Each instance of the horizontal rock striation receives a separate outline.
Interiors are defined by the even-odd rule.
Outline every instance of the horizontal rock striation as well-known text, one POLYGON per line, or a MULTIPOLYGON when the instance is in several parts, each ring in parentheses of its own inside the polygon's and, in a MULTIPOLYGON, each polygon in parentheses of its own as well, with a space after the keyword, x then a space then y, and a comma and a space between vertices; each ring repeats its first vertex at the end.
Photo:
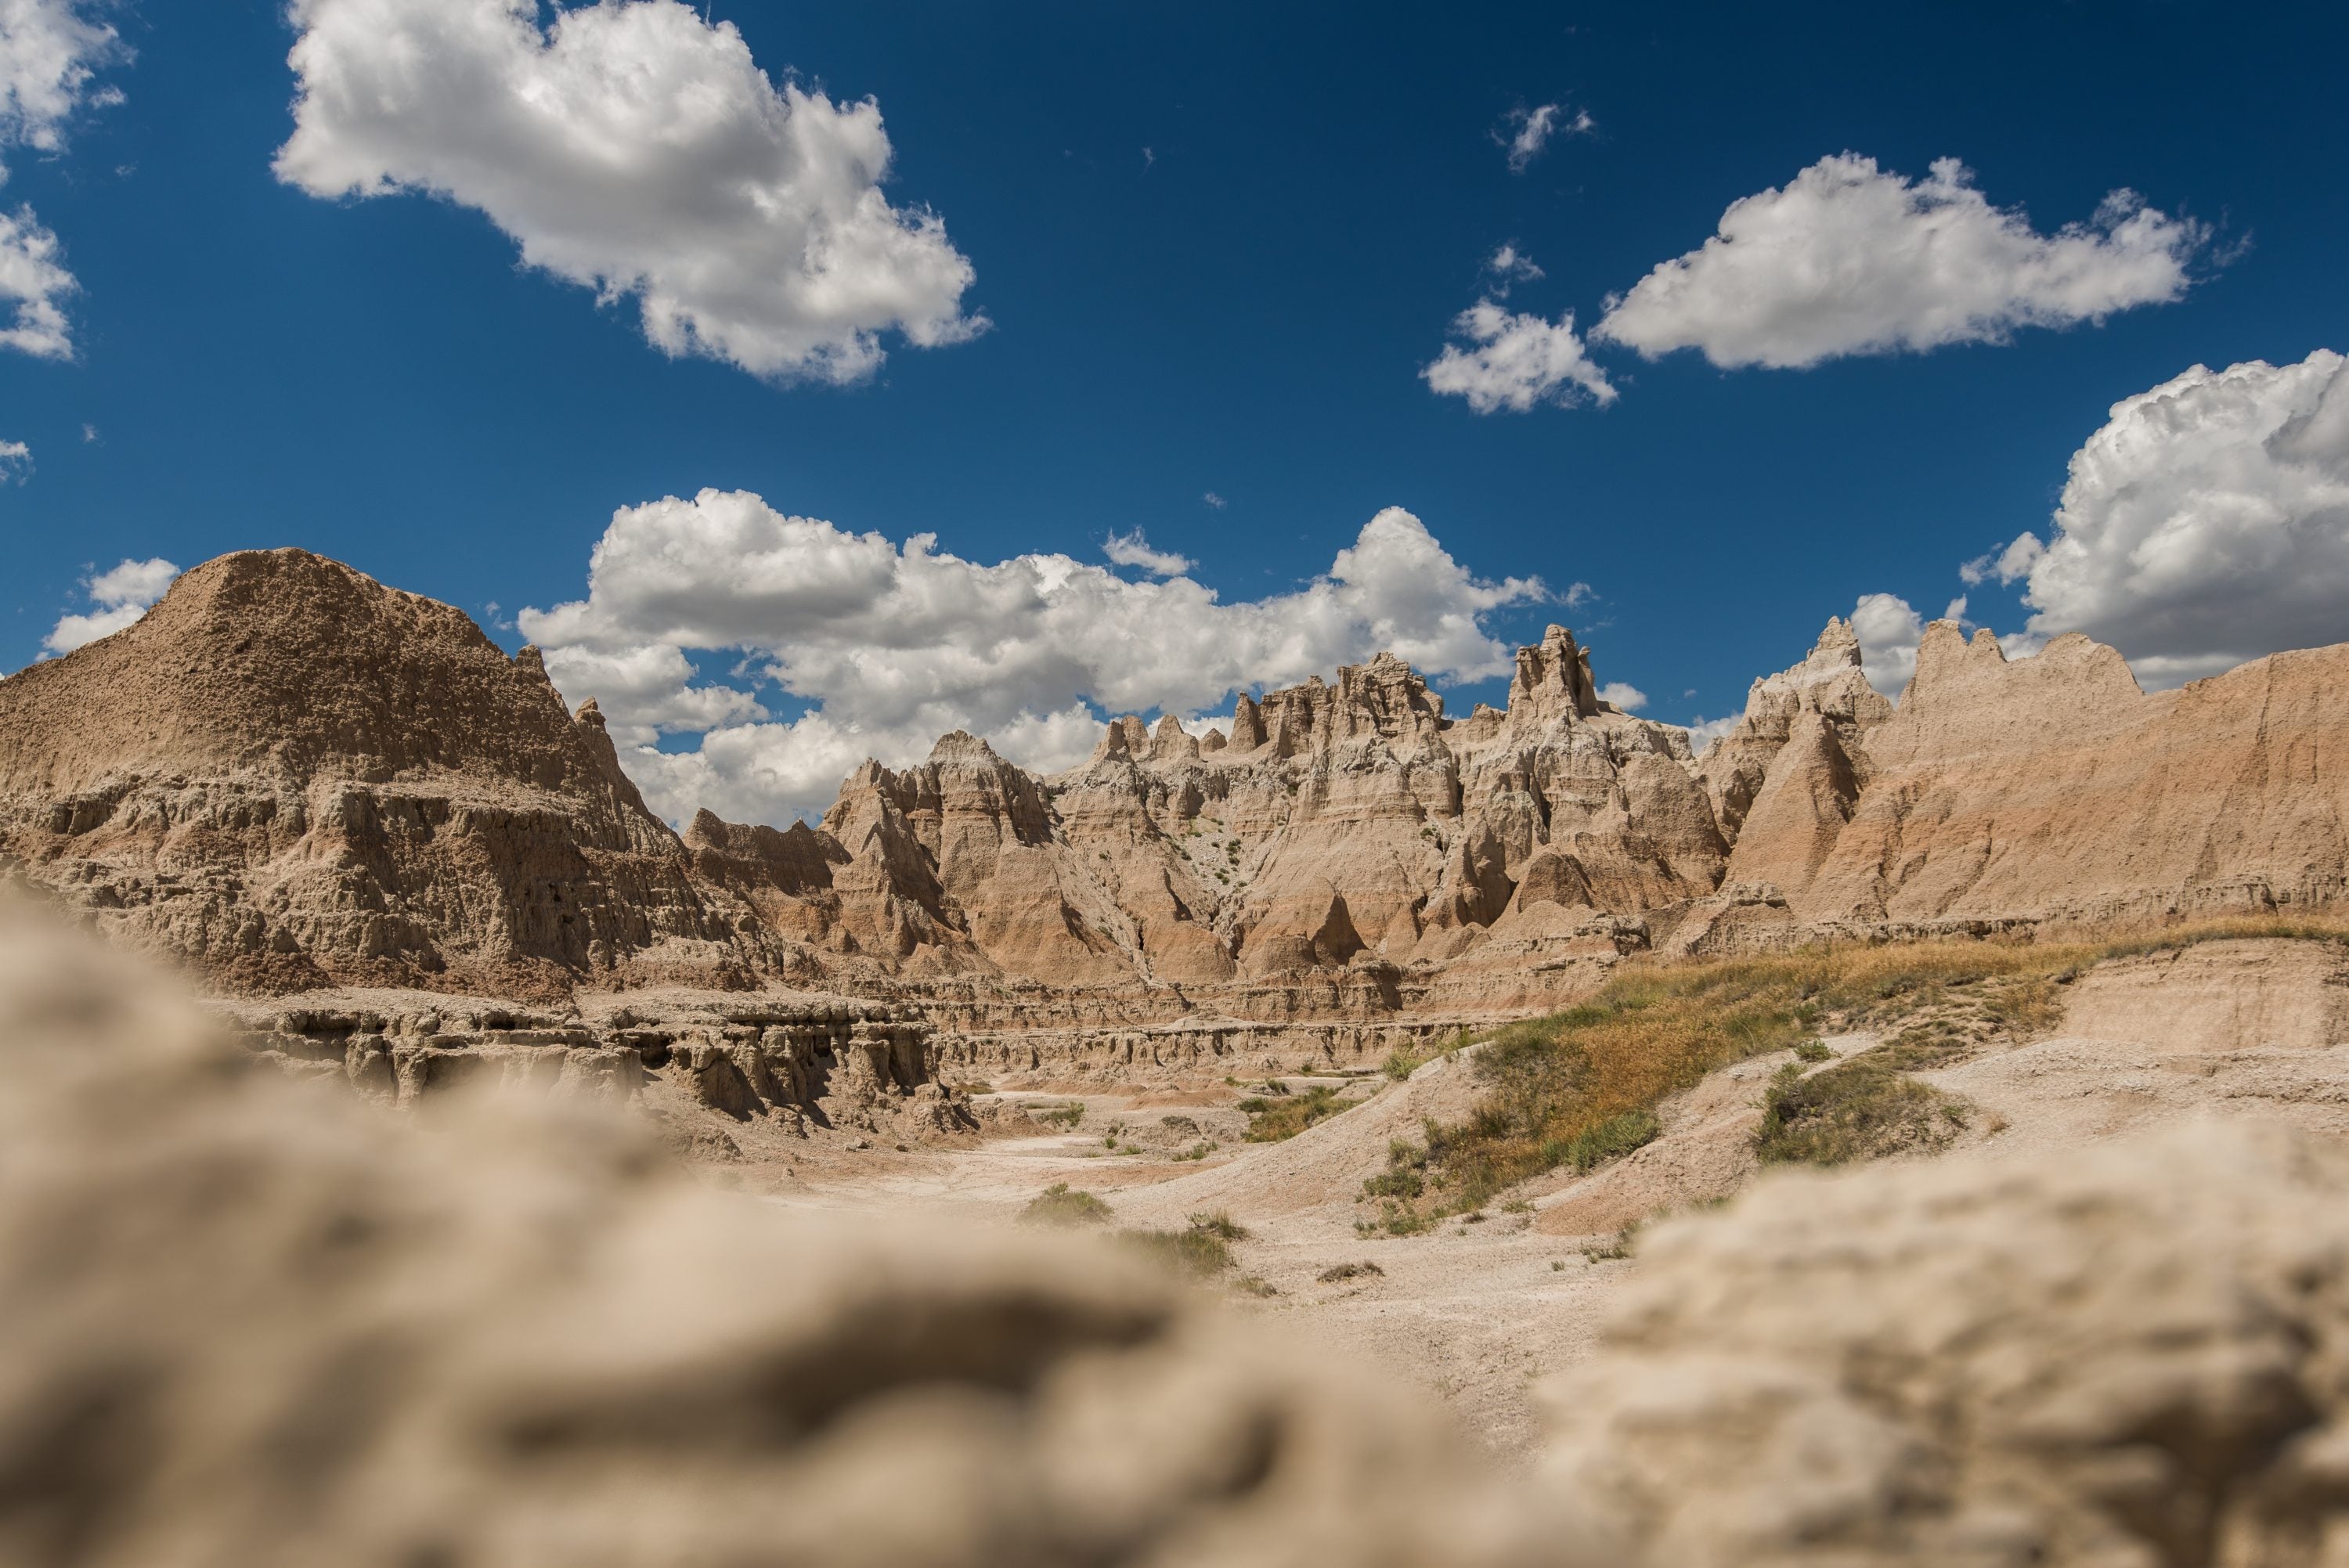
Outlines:
POLYGON ((757 966, 783 967, 783 954, 751 941, 697 885, 673 833, 649 812, 622 769, 594 704, 569 715, 532 649, 511 660, 455 608, 387 588, 340 564, 295 549, 227 555, 186 573, 142 620, 125 631, 0 682, 0 853, 118 938, 188 961, 218 986, 265 995, 336 985, 411 986, 540 999, 566 995, 577 980, 750 985, 757 966))
POLYGON ((287 1002, 233 1002, 219 1005, 233 1037, 296 1077, 341 1078, 365 1096, 409 1108, 439 1094, 467 1087, 540 1091, 553 1098, 625 1103, 664 1075, 693 1102, 739 1121, 778 1118, 789 1131, 803 1131, 808 1121, 874 1130, 907 1122, 917 1131, 954 1132, 975 1125, 966 1102, 935 1082, 929 1026, 902 1005, 818 994, 661 992, 591 999, 586 1009, 536 1011, 493 1000, 409 991, 349 990, 307 995, 287 1002))
POLYGON ((1809 665, 1757 684, 1745 717, 1702 765, 1717 799, 1749 799, 1723 884, 1745 901, 1710 900, 1675 933, 1682 947, 1713 938, 1743 911, 1746 945, 1833 935, 1974 934, 2152 923, 2198 915, 2327 908, 2349 896, 2349 645, 2274 655, 2172 691, 2144 694, 2116 650, 2073 634, 2030 657, 2010 660, 1989 634, 1941 621, 1927 628, 1915 676, 1896 711, 1869 704, 1855 684, 1798 679, 1809 665))
MULTIPOLYGON (((1228 733, 1121 717, 1081 767, 1042 778, 957 732, 913 768, 859 767, 819 824, 744 827, 701 811, 681 839, 645 809, 591 703, 568 713, 532 649, 508 658, 462 614, 298 550, 228 555, 188 573, 132 628, 0 682, 0 859, 119 939, 175 955, 228 993, 276 996, 350 985, 498 996, 562 1014, 577 998, 665 990, 850 993, 888 1003, 936 1029, 937 1057, 972 1074, 1291 1068, 1300 1057, 1354 1064, 1447 1031, 1570 1001, 1640 951, 1728 954, 1825 937, 1987 934, 2339 903, 2349 864, 2349 646, 2276 655, 2172 693, 2142 694, 2115 651, 2070 636, 2024 660, 1937 623, 1898 708, 1868 686, 1853 628, 1835 620, 1802 663, 1754 684, 1741 724, 1698 759, 1682 730, 1616 711, 1599 696, 1587 651, 1561 626, 1519 652, 1506 703, 1459 716, 1392 655, 1237 702, 1228 733)), ((792 1048, 743 1052, 748 1015, 704 1031, 709 1094, 800 1106, 792 1048)), ((485 1025, 467 1063, 444 1067, 425 1036, 387 1066, 396 1088, 440 1072, 562 1073, 485 1025)), ((871 1078, 906 1088, 902 1063, 874 1057, 871 1078)))

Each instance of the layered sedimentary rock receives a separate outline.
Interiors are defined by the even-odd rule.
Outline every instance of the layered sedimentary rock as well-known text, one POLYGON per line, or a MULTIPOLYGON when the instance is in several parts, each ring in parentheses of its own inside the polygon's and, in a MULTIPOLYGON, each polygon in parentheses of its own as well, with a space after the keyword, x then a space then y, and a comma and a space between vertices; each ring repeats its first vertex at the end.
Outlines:
POLYGON ((510 659, 455 608, 387 588, 340 564, 296 549, 230 554, 190 572, 133 627, 0 682, 0 853, 119 938, 181 958, 229 989, 274 993, 330 985, 415 985, 523 997, 558 996, 581 979, 749 984, 755 966, 787 967, 786 951, 746 933, 696 884, 674 833, 648 811, 619 764, 594 703, 568 714, 532 649, 510 659))
POLYGON ((2277 655, 2173 693, 2142 694, 2114 651, 2072 636, 2025 660, 1938 623, 1898 709, 1869 687, 1851 626, 1834 621, 1804 662, 1754 684, 1743 721, 1700 760, 1682 730, 1615 711, 1599 697, 1588 655, 1563 627, 1519 652, 1506 703, 1459 717, 1392 655, 1237 702, 1228 733, 1121 717, 1081 768, 1040 778, 957 732, 914 768, 860 767, 820 824, 740 826, 702 811, 681 839, 651 815, 622 770, 593 702, 569 714, 529 648, 509 659, 461 614, 297 550, 230 555, 188 573, 138 625, 0 683, 0 858, 119 938, 174 954, 225 990, 275 995, 332 986, 416 987, 566 1007, 577 997, 656 986, 812 989, 899 1002, 941 1030, 940 1057, 978 1074, 1054 1061, 1214 1068, 1317 1053, 1355 1056, 1576 997, 1633 952, 1734 953, 1828 935, 2002 931, 2338 902, 2349 858, 2349 647, 2277 655))
POLYGON ((1913 681, 1890 714, 1826 681, 1802 687, 1795 701, 1758 682, 1746 717, 1702 765, 1719 799, 1751 794, 1727 868, 1727 883, 1778 895, 1781 933, 1892 934, 2142 923, 2206 913, 2317 907, 2338 903, 2349 891, 2349 646, 2278 654, 2173 691, 2144 694, 2116 651, 2079 635, 2060 636, 2033 656, 2009 660, 1986 630, 1967 638, 1954 623, 1938 621, 1925 633, 1913 681))
POLYGON ((688 836, 700 872, 847 968, 863 964, 946 1013, 960 1029, 1175 1026, 1195 1046, 1197 1014, 1260 1024, 1309 1024, 1456 1009, 1477 1016, 1574 994, 1622 952, 1646 943, 1641 913, 1684 904, 1714 890, 1727 850, 1680 730, 1613 711, 1597 697, 1586 655, 1556 626, 1540 645, 1521 650, 1508 705, 1453 721, 1422 678, 1391 655, 1239 705, 1231 735, 1189 736, 1175 718, 1113 720, 1087 765, 1048 779, 1028 774, 968 735, 947 736, 923 765, 897 771, 869 763, 851 777, 823 824, 787 853, 784 836, 702 819, 688 836))

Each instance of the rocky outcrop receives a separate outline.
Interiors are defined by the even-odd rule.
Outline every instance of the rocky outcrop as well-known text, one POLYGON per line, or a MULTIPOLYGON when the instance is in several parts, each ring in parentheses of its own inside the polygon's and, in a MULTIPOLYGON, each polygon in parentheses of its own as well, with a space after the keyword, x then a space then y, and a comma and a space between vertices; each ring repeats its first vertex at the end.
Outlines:
POLYGON ((510 660, 457 609, 384 587, 345 566, 295 549, 227 555, 190 572, 132 628, 0 681, 0 855, 120 939, 189 962, 217 985, 272 993, 332 985, 416 985, 526 998, 562 995, 582 978, 620 985, 655 979, 746 984, 763 953, 695 884, 675 835, 651 814, 621 769, 594 704, 569 715, 531 649, 510 660))
POLYGON ((817 948, 823 961, 923 1002, 951 1026, 996 1033, 1021 1016, 1036 1029, 1156 1027, 1202 1020, 1246 1038, 1325 1023, 1352 1050, 1363 1021, 1394 1022, 1393 1042, 1417 1037, 1413 1013, 1493 1016, 1577 995, 1620 954, 1646 944, 1643 916, 1711 893, 1728 853, 1681 731, 1613 711, 1597 697, 1587 656, 1563 627, 1520 653, 1508 706, 1454 722, 1421 676, 1392 655, 1238 704, 1230 736, 1191 737, 1174 717, 1112 720, 1086 765, 1049 779, 1028 774, 968 735, 944 738, 925 764, 897 771, 869 763, 851 777, 820 829, 781 835, 701 820, 688 835, 698 870, 817 948))
POLYGON ((2311 1568, 2333 1560, 2348 1512, 2349 1392, 2339 1373, 2349 1346, 2349 1170, 2336 1143, 2270 1129, 2204 1121, 2115 1145, 1992 1163, 1969 1157, 1844 1176, 1766 1181, 1723 1215, 1676 1222, 1650 1234, 1600 1354, 1549 1387, 1557 1434, 1545 1482, 1577 1516, 1566 1534, 1606 1544, 1605 1561, 1659 1568, 1791 1568, 1796 1564, 2252 1564, 2311 1568))
POLYGON ((820 824, 740 826, 700 812, 681 841, 645 809, 591 703, 567 714, 530 648, 509 659, 461 614, 296 550, 226 556, 189 573, 133 628, 0 682, 0 857, 112 934, 183 960, 223 990, 267 995, 342 986, 424 988, 558 1007, 574 996, 659 986, 812 989, 897 1000, 1013 1057, 1022 1031, 1073 1063, 1097 1058, 1083 1034, 1251 1042, 1246 1049, 1333 1059, 1424 1038, 1428 1027, 1547 1008, 1587 993, 1626 954, 1733 954, 1826 937, 1999 933, 2338 902, 2349 867, 2349 647, 2277 655, 2173 693, 2143 695, 2115 652, 2071 636, 2024 660, 1937 623, 1898 710, 1868 686, 1850 624, 1833 621, 1805 661, 1754 684, 1741 722, 1700 760, 1682 730, 1616 711, 1599 697, 1587 651, 1561 626, 1518 652, 1506 703, 1458 717, 1392 655, 1237 702, 1228 734, 1120 717, 1082 767, 1040 778, 957 732, 914 768, 860 767, 820 824))
POLYGON ((406 1109, 454 1088, 495 1087, 624 1105, 663 1077, 685 1089, 685 1099, 735 1120, 780 1116, 792 1132, 808 1120, 879 1131, 925 1098, 943 1101, 926 1119, 947 1132, 973 1126, 966 1101, 935 1083, 929 1026, 902 1005, 812 993, 662 991, 590 998, 585 1007, 539 1011, 492 999, 405 991, 344 990, 305 994, 291 1000, 216 1003, 226 1036, 296 1077, 346 1081, 363 1095, 406 1109))
POLYGON ((164 1563, 261 1568, 727 1563, 747 1568, 1078 1568, 1081 1565, 1528 1564, 1547 1561, 1426 1409, 1354 1369, 1277 1341, 1119 1247, 979 1225, 828 1218, 688 1181, 631 1125, 532 1096, 456 1102, 426 1120, 250 1070, 142 975, 0 912, 0 1292, 12 1352, 0 1388, 0 1558, 32 1568, 120 1568, 164 1563))
POLYGON ((2116 651, 2078 635, 2061 636, 2033 656, 2010 660, 1989 634, 1939 621, 1926 631, 1915 676, 1895 713, 1847 737, 1830 722, 1798 724, 1774 762, 1730 859, 1730 879, 1775 882, 1806 929, 1896 932, 2138 923, 2207 913, 2323 907, 2349 894, 2349 646, 2274 655, 2174 691, 2143 694, 2116 651), (1774 790, 1788 799, 1766 836, 1760 820, 1774 790))

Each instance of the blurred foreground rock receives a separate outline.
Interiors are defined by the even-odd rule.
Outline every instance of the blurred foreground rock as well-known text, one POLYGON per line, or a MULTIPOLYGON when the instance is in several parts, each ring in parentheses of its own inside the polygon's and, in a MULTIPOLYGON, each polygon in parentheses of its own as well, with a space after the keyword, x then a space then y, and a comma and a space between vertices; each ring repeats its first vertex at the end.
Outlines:
POLYGON ((1496 1515, 1456 1469, 1445 1429, 1414 1406, 1283 1353, 1167 1281, 1095 1245, 1003 1233, 832 1227, 684 1181, 643 1135, 585 1099, 449 1094, 415 1116, 262 1065, 122 960, 0 905, 0 1560, 12 1564, 595 1568, 598 1564, 1108 1564, 1498 1562, 1496 1515))
POLYGON ((2113 1568, 2310 1568, 2349 1562, 2349 1166, 2338 1146, 2241 1123, 2204 1122, 2125 1142, 2002 1166, 1965 1161, 1767 1181, 1725 1214, 1676 1222, 1652 1233, 1601 1357, 1552 1382, 1556 1437, 1547 1483, 1622 1561, 1687 1567, 2065 1564, 2113 1568))

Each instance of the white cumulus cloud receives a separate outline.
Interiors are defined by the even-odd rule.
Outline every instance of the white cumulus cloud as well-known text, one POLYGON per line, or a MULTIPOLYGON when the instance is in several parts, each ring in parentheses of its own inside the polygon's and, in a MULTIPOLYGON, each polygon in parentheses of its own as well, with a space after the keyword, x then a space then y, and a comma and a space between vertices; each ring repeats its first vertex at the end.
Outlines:
POLYGON ((1195 564, 1190 559, 1178 553, 1155 549, 1149 544, 1143 531, 1138 529, 1129 534, 1112 533, 1102 546, 1103 554, 1114 563, 1141 569, 1159 577, 1171 577, 1188 573, 1195 564))
POLYGON ((1850 618, 1861 649, 1864 672, 1871 685, 1883 695, 1897 698, 1913 676, 1925 621, 1908 601, 1891 593, 1877 593, 1859 596, 1850 618))
MULTIPOLYGON (((63 149, 67 123, 80 108, 120 101, 119 90, 94 85, 99 67, 129 57, 113 28, 88 18, 73 0, 0 0, 0 149, 26 147, 48 154, 63 149)), ((8 325, 0 327, 0 346, 47 359, 72 357, 72 335, 64 303, 79 286, 64 263, 57 236, 41 223, 30 205, 21 205, 13 212, 0 212, 0 304, 12 310, 8 325)))
POLYGON ((33 465, 30 449, 27 444, 21 441, 0 441, 0 481, 13 480, 20 483, 31 473, 33 465))
POLYGON ((1647 706, 1649 699, 1645 694, 1635 686, 1624 682, 1610 682, 1599 686, 1597 694, 1600 699, 1625 712, 1636 712, 1647 706))
POLYGON ((1716 741, 1734 729, 1742 720, 1742 713, 1711 719, 1700 717, 1685 726, 1692 751, 1700 758, 1716 741))
POLYGON ((881 191, 893 152, 874 101, 835 101, 787 77, 779 88, 756 63, 737 28, 675 0, 611 0, 559 11, 542 27, 538 0, 294 0, 295 131, 275 158, 279 178, 321 198, 421 191, 482 211, 520 245, 524 261, 616 301, 634 298, 647 338, 667 354, 715 357, 762 377, 848 383, 870 375, 882 361, 885 331, 926 347, 966 340, 986 325, 960 308, 975 273, 927 209, 894 207, 881 191))
POLYGON ((1972 572, 2025 584, 2023 601, 2033 612, 2025 632, 2033 642, 2079 630, 2119 648, 2147 686, 2178 685, 2273 651, 2349 641, 2349 360, 2321 349, 2296 364, 2239 363, 2219 372, 2197 365, 2167 383, 2114 404, 2107 420, 2074 456, 2048 541, 2028 531, 1972 572))
POLYGON ((1588 402, 1606 405, 1619 395, 1601 368, 1588 358, 1569 310, 1556 324, 1536 315, 1511 313, 1491 299, 1483 300, 1455 319, 1452 329, 1468 344, 1447 344, 1437 359, 1423 368, 1422 377, 1436 394, 1463 397, 1475 413, 1526 412, 1544 403, 1568 407, 1588 402))
POLYGON ((960 727, 987 737, 1013 759, 1049 769, 1081 761, 1099 738, 1101 715, 1159 710, 1204 715, 1250 686, 1289 684, 1388 649, 1437 677, 1475 681, 1508 672, 1511 650, 1484 630, 1488 612, 1545 596, 1537 579, 1480 580, 1460 565, 1413 514, 1392 507, 1372 518, 1323 574, 1292 591, 1229 604, 1187 575, 1138 582, 1062 554, 1022 554, 989 565, 940 552, 929 534, 896 542, 774 510, 754 494, 709 490, 619 511, 592 553, 586 599, 518 615, 568 699, 597 698, 640 781, 663 813, 679 820, 703 803, 738 819, 780 821, 828 806, 842 778, 867 755, 898 766, 921 758, 939 734, 960 727), (728 688, 694 683, 690 651, 737 654, 783 695, 757 704, 728 688), (690 752, 649 750, 662 732, 699 735, 690 752), (769 717, 786 704, 801 710, 789 719, 769 717))
POLYGON ((1702 248, 1660 264, 1610 307, 1592 335, 1654 356, 1693 346, 1720 366, 1804 367, 1843 356, 1926 350, 1951 343, 2003 341, 2021 326, 2063 327, 2179 297, 2190 284, 2189 265, 2209 242, 2206 226, 2155 211, 2126 189, 2108 194, 2091 221, 2043 235, 2021 211, 1992 206, 1957 160, 1939 160, 1920 182, 1879 169, 1874 160, 1847 152, 1822 159, 1785 185, 1733 201, 1702 248))
POLYGON ((1522 172, 1537 158, 1555 136, 1590 134, 1596 127, 1588 112, 1578 109, 1569 114, 1562 104, 1551 103, 1512 111, 1506 120, 1506 135, 1496 131, 1495 139, 1506 149, 1508 165, 1513 172, 1522 172))
POLYGON ((108 571, 89 577, 83 585, 93 609, 62 615, 43 642, 47 654, 62 655, 132 625, 166 592, 181 569, 165 559, 125 560, 108 571))

